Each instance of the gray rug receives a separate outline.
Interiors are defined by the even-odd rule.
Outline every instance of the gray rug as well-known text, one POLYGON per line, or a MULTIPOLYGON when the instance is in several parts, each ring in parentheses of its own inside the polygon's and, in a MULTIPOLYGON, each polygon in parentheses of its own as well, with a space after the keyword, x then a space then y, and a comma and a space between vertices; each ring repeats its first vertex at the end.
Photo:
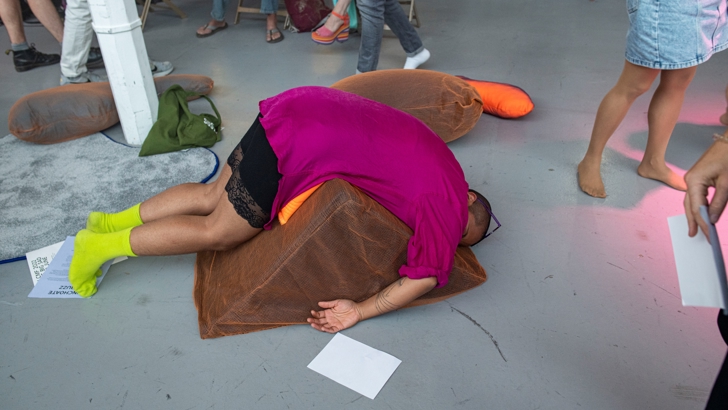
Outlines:
POLYGON ((53 145, 36 145, 19 140, 11 135, 0 138, 0 263, 24 258, 25 253, 63 240, 85 227, 86 216, 92 211, 115 212, 125 209, 177 184, 188 182, 205 182, 215 174, 218 166, 217 156, 211 151, 204 148, 139 158, 139 149, 120 144, 98 133, 88 137, 53 145))

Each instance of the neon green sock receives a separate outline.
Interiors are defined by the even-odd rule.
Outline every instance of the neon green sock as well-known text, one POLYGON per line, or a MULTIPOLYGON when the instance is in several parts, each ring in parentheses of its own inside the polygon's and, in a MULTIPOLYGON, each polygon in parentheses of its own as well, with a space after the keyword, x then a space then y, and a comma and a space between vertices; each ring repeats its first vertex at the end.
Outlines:
POLYGON ((132 228, 128 228, 122 231, 104 234, 98 234, 88 230, 80 230, 74 240, 74 252, 69 271, 69 279, 75 291, 83 297, 89 297, 96 293, 96 277, 101 275, 100 267, 107 261, 120 256, 136 256, 133 252, 130 245, 130 235, 132 228))
POLYGON ((140 214, 140 208, 141 202, 121 212, 110 214, 99 212, 91 212, 88 217, 87 222, 86 229, 96 233, 110 233, 120 231, 128 228, 132 228, 143 224, 140 214))

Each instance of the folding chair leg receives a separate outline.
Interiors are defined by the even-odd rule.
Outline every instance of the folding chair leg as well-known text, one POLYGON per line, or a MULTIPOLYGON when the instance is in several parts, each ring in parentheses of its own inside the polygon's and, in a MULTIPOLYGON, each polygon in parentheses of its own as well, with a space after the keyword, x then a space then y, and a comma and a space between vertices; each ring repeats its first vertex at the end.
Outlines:
POLYGON ((417 12, 416 11, 415 0, 411 0, 410 4, 409 19, 411 23, 414 17, 415 23, 413 25, 418 28, 420 27, 420 23, 417 12))
POLYGON ((149 11, 151 4, 151 0, 145 0, 144 4, 140 18, 142 24, 141 27, 142 31, 144 29, 147 17, 148 17, 149 11))
POLYGON ((187 15, 180 9, 170 0, 163 0, 166 5, 171 9, 182 19, 186 19, 187 15))

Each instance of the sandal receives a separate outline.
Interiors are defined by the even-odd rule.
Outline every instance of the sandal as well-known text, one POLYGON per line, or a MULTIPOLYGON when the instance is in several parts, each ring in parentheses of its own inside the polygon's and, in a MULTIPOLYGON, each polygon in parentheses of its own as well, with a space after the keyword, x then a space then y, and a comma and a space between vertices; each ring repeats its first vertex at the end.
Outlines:
POLYGON ((344 21, 342 25, 334 32, 323 26, 312 33, 312 40, 318 44, 329 45, 336 41, 342 43, 348 40, 349 34, 349 15, 344 16, 332 11, 331 14, 344 21))
POLYGON ((222 30, 228 27, 228 25, 226 21, 222 26, 213 26, 208 23, 202 27, 200 28, 203 30, 210 30, 210 32, 208 33, 201 33, 197 32, 196 35, 198 38, 202 38, 210 36, 214 34, 218 31, 222 30))
POLYGON ((275 28, 273 29, 267 30, 267 36, 270 36, 270 39, 266 38, 266 42, 271 43, 277 43, 283 40, 284 39, 284 35, 283 34, 279 29, 275 28), (273 36, 274 33, 278 33, 280 37, 274 38, 273 36))

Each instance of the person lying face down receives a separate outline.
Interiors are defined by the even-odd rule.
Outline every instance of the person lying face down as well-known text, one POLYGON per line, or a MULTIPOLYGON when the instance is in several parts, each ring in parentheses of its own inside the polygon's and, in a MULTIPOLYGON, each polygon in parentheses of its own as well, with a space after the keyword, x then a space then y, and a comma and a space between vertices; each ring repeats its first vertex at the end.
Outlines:
POLYGON ((446 144, 422 122, 406 113, 350 93, 322 87, 300 87, 259 102, 260 114, 228 159, 218 179, 213 184, 184 184, 173 187, 131 208, 116 214, 93 212, 88 216, 87 227, 76 234, 75 250, 69 273, 69 280, 78 294, 86 298, 96 293, 95 280, 101 264, 119 256, 184 254, 206 250, 227 250, 247 241, 271 225, 279 210, 301 193, 323 182, 337 178, 342 179, 359 188, 399 218, 414 231, 407 248, 407 262, 399 270, 401 278, 378 294, 360 304, 347 300, 320 301, 321 311, 312 311, 308 322, 320 331, 337 332, 360 321, 403 306, 437 286, 446 286, 458 245, 473 245, 484 238, 490 223, 490 206, 483 196, 469 189, 461 167, 446 144))

